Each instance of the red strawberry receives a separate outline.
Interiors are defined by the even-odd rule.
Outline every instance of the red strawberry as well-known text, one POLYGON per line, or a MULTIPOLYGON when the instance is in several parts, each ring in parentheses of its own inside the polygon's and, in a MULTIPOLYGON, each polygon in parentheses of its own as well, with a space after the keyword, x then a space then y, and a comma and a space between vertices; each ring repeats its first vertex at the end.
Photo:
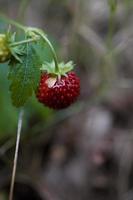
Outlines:
POLYGON ((67 107, 71 104, 76 101, 77 97, 79 96, 80 90, 80 81, 79 79, 74 72, 67 72, 65 76, 61 75, 61 77, 56 76, 51 74, 45 73, 42 74, 39 87, 36 95, 39 101, 40 102, 49 107, 55 109, 62 109, 67 107))

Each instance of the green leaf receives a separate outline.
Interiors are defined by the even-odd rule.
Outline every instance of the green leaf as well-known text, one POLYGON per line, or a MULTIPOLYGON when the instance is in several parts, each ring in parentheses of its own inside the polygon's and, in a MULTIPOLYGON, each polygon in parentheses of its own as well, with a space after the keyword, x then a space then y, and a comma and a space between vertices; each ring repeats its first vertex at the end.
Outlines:
POLYGON ((39 59, 36 53, 36 51, 32 46, 32 45, 27 44, 25 48, 25 52, 26 52, 21 58, 22 63, 18 63, 15 59, 15 61, 12 60, 10 63, 10 70, 8 78, 11 80, 10 88, 11 94, 12 102, 14 106, 19 107, 23 106, 29 97, 32 96, 33 90, 35 91, 38 85, 38 84, 40 77, 40 69, 39 69, 41 64, 39 59))

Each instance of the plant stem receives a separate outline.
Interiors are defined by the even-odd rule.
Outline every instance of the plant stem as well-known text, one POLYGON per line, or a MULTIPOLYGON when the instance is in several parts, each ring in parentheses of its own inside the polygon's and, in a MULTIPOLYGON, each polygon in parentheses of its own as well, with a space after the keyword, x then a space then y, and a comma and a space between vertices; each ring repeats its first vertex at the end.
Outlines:
POLYGON ((107 44, 110 50, 111 48, 112 50, 112 41, 113 35, 115 28, 115 23, 114 25, 115 20, 115 16, 117 8, 117 0, 108 0, 108 3, 110 11, 109 24, 109 30, 107 40, 107 44))
POLYGON ((14 159, 13 168, 11 182, 10 190, 9 195, 9 200, 13 200, 14 185, 15 183, 16 170, 17 166, 18 154, 20 141, 21 129, 22 131, 23 116, 24 112, 23 109, 22 109, 19 114, 18 123, 17 133, 16 144, 14 159))
POLYGON ((59 72, 58 61, 56 53, 53 47, 53 46, 49 40, 44 34, 43 32, 38 29, 34 29, 33 27, 33 31, 42 37, 42 38, 48 45, 50 49, 53 56, 53 57, 55 64, 55 68, 56 72, 59 72))
POLYGON ((114 13, 111 12, 110 14, 109 25, 109 29, 107 41, 107 44, 110 49, 112 49, 112 40, 115 26, 114 25, 114 13))
POLYGON ((18 46, 24 44, 30 43, 31 42, 35 42, 41 38, 36 38, 38 37, 34 38, 33 38, 25 40, 19 42, 15 42, 11 44, 10 43, 10 47, 13 47, 18 46))
POLYGON ((57 57, 54 49, 51 43, 48 39, 47 37, 43 36, 43 38, 46 42, 50 48, 53 55, 53 57, 55 64, 55 69, 57 73, 59 70, 57 57))

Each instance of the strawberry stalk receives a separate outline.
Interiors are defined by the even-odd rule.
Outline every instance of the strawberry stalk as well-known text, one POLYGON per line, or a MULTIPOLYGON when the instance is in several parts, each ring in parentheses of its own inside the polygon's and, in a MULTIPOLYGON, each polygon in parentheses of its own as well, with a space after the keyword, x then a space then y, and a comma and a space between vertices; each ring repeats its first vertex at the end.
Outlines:
POLYGON ((39 34, 48 45, 50 47, 52 55, 53 55, 53 57, 55 64, 55 72, 57 72, 58 74, 59 70, 58 61, 57 56, 52 44, 51 43, 47 37, 43 34, 40 34, 39 32, 39 34))
POLYGON ((57 56, 54 48, 50 41, 46 36, 42 30, 35 28, 27 28, 28 32, 30 33, 34 33, 40 36, 41 36, 41 37, 44 41, 45 42, 46 42, 50 49, 54 60, 55 66, 55 72, 58 73, 60 71, 59 68, 57 56))

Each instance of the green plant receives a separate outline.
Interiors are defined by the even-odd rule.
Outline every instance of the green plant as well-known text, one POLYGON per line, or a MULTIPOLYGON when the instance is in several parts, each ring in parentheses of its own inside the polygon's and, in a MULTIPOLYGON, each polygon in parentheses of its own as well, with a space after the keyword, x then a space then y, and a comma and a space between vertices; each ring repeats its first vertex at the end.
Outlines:
MULTIPOLYGON (((10 84, 10 91, 11 95, 12 103, 15 107, 20 108, 20 112, 18 122, 16 145, 14 161, 13 168, 11 183, 9 198, 9 200, 13 200, 13 194, 16 171, 18 154, 19 147, 20 137, 22 128, 23 116, 24 112, 23 107, 29 98, 32 94, 37 92, 41 76, 42 71, 49 74, 50 76, 55 78, 54 84, 51 84, 53 88, 55 84, 64 79, 70 79, 70 72, 73 68, 73 62, 69 61, 66 65, 64 62, 58 63, 57 56, 53 46, 46 35, 43 31, 37 28, 27 27, 20 24, 10 19, 0 16, 3 20, 23 31, 20 36, 16 34, 16 32, 12 33, 11 28, 5 33, 1 33, 0 38, 0 48, 1 52, 0 57, 0 63, 8 62, 9 70, 8 77, 10 84), (39 53, 39 49, 45 50, 46 45, 48 46, 52 55, 52 62, 46 62, 45 57, 43 60, 39 53)), ((70 92, 71 92, 74 98, 65 106, 59 108, 63 108, 68 106, 75 101, 79 93, 79 80, 74 73, 73 80, 78 80, 78 86, 78 91, 72 92, 72 87, 70 92)), ((73 82, 74 89, 77 87, 73 82)), ((51 90, 51 85, 47 85, 51 90)), ((60 96, 56 96, 60 101, 60 96)), ((50 107, 50 104, 44 104, 50 107)), ((55 90, 54 95, 56 95, 56 91, 55 90)), ((53 108, 57 109, 57 107, 52 107, 53 108)), ((55 101, 59 101, 56 98, 55 101)), ((66 101, 64 97, 64 102, 66 101)))
POLYGON ((67 76, 67 73, 73 69, 73 63, 69 61, 69 64, 59 63, 58 62, 57 58, 56 53, 51 43, 45 33, 41 30, 36 28, 26 27, 11 20, 8 22, 16 26, 24 31, 24 36, 22 36, 26 39, 20 40, 18 41, 16 38, 16 34, 9 31, 5 34, 4 35, 4 43, 2 44, 2 48, 7 48, 9 56, 8 54, 5 58, 4 51, 3 54, 5 61, 9 60, 8 61, 9 69, 9 73, 8 78, 10 81, 10 87, 12 102, 14 106, 19 107, 23 107, 29 97, 32 96, 33 92, 36 92, 39 82, 42 70, 47 72, 53 76, 57 77, 58 79, 62 76, 67 76), (41 47, 45 47, 46 43, 48 45, 51 51, 53 59, 53 62, 48 63, 43 60, 43 62, 40 58, 38 51, 38 46, 35 45, 41 45, 41 47))

